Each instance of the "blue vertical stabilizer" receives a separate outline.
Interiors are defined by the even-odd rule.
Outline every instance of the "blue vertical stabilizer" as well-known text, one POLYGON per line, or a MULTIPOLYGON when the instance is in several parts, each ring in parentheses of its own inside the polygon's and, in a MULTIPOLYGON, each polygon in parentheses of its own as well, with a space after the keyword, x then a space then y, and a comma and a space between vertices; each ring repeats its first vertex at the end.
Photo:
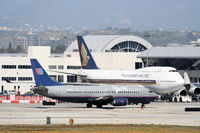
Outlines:
POLYGON ((30 59, 33 73, 35 81, 35 83, 37 87, 42 86, 51 86, 64 85, 62 84, 52 80, 48 75, 46 72, 39 63, 36 59, 30 59))
POLYGON ((82 70, 83 69, 99 69, 96 64, 86 44, 82 36, 77 36, 78 45, 80 57, 82 70))

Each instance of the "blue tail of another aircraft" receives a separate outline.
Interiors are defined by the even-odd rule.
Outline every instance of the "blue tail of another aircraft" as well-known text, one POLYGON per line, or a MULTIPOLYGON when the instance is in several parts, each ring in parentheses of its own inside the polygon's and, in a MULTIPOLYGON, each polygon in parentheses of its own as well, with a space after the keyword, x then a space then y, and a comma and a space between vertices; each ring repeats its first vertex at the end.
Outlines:
POLYGON ((53 86, 64 85, 62 84, 52 80, 48 75, 41 65, 40 64, 36 59, 30 59, 33 73, 35 81, 35 83, 37 87, 42 86, 53 86))
POLYGON ((82 69, 99 69, 96 64, 86 44, 82 36, 77 36, 78 45, 79 49, 80 58, 81 62, 81 65, 82 69))

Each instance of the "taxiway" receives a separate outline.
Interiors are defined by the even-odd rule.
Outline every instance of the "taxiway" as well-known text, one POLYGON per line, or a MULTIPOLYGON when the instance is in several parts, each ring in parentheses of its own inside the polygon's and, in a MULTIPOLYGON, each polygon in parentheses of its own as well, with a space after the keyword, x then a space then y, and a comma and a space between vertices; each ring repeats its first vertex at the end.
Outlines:
POLYGON ((73 119, 75 124, 151 124, 174 125, 197 126, 200 126, 200 112, 185 112, 185 107, 200 107, 200 103, 177 103, 159 102, 155 102, 145 106, 147 107, 142 110, 139 105, 132 105, 121 107, 106 106, 101 109, 93 107, 94 108, 86 108, 84 104, 62 103, 58 104, 55 106, 44 106, 41 104, 0 104, 0 124, 46 124, 46 118, 49 117, 51 118, 51 124, 69 124, 69 119, 73 119))

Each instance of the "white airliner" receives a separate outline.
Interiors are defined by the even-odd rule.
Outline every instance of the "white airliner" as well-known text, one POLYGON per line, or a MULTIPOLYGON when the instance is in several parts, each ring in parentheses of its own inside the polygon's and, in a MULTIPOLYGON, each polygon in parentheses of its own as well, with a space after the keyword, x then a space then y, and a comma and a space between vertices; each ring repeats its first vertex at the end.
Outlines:
POLYGON ((142 107, 144 107, 144 104, 147 104, 154 100, 159 96, 145 87, 141 85, 119 85, 97 84, 93 84, 65 85, 52 80, 47 74, 45 71, 36 59, 31 59, 31 61, 32 69, 35 81, 36 87, 33 88, 33 91, 38 94, 49 97, 55 99, 64 101, 68 102, 79 103, 87 103, 87 107, 92 107, 92 105, 98 105, 96 106, 101 109, 102 105, 112 104, 114 106, 124 106, 130 104, 135 104, 142 103, 142 107))
POLYGON ((177 72, 175 68, 169 67, 146 67, 148 68, 144 68, 132 71, 119 70, 109 70, 91 69, 93 70, 83 69, 81 70, 80 74, 84 74, 88 76, 86 77, 82 77, 85 82, 96 83, 116 84, 127 85, 142 85, 150 89, 156 93, 159 94, 168 94, 173 93, 178 91, 183 87, 184 83, 184 81, 180 74, 177 72))
MULTIPOLYGON (((182 88, 184 84, 184 80, 181 76, 176 70, 175 68, 171 67, 149 67, 143 68, 136 70, 103 70, 98 68, 82 36, 77 36, 77 38, 82 69, 81 70, 78 74, 73 74, 75 75, 79 75, 85 83, 86 82, 92 83, 111 84, 132 85, 143 85, 158 94, 168 94, 173 93, 178 91, 182 88)), ((66 72, 62 72, 60 73, 64 73, 66 72)), ((70 73, 65 73, 68 74, 70 73)))

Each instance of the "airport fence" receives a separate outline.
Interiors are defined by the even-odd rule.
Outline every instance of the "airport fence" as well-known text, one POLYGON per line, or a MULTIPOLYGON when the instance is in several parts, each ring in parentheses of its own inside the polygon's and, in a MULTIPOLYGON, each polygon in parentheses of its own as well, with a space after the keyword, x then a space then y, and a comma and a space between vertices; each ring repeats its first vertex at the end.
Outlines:
POLYGON ((10 95, 6 95, 4 96, 0 96, 0 100, 10 100, 10 95))
POLYGON ((30 96, 14 95, 4 95, 0 96, 0 103, 40 103, 44 101, 52 101, 56 102, 56 101, 46 97, 42 96, 30 96))
POLYGON ((34 100, 41 101, 45 99, 46 100, 48 98, 41 96, 15 96, 15 100, 34 100))

